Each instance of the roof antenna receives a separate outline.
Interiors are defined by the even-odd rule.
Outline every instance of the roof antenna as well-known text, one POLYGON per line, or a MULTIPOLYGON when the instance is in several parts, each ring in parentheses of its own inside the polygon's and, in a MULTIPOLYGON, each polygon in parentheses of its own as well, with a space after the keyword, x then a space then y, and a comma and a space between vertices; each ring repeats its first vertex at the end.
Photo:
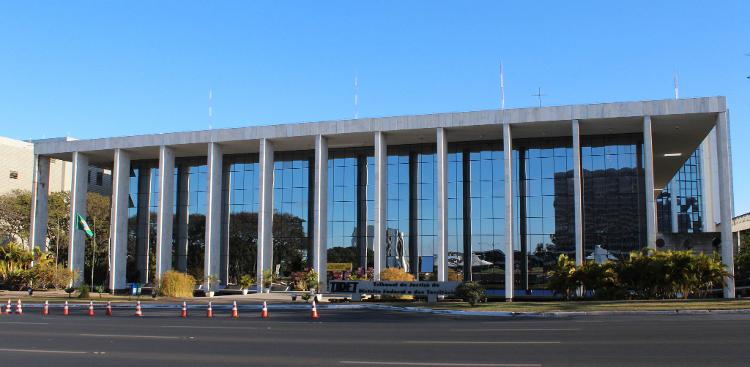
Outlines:
POLYGON ((674 97, 675 99, 679 99, 679 85, 678 76, 676 72, 675 72, 673 76, 674 90, 674 97))
POLYGON ((539 107, 540 109, 542 106, 542 98, 543 96, 547 96, 547 94, 543 94, 541 88, 542 87, 538 87, 538 90, 536 94, 532 94, 532 96, 538 97, 539 107))
POLYGON ((209 88, 208 97, 208 126, 209 130, 212 130, 212 117, 213 113, 212 108, 212 90, 213 89, 209 88))
POLYGON ((354 119, 358 119, 359 113, 359 100, 358 96, 359 92, 358 73, 356 72, 355 72, 354 81, 354 119))

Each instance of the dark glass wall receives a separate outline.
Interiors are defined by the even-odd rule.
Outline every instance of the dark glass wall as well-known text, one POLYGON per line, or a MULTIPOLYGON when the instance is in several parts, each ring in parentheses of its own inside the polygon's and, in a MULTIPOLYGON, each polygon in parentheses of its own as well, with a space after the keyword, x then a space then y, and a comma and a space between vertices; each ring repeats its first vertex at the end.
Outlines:
POLYGON ((311 266, 311 227, 312 210, 313 206, 311 202, 313 183, 313 154, 309 152, 291 153, 278 153, 274 165, 274 194, 273 247, 274 266, 279 265, 279 274, 283 277, 290 276, 292 272, 303 271, 311 266))
POLYGON ((584 218, 584 247, 586 256, 590 255, 598 244, 615 256, 621 258, 627 256, 632 251, 646 247, 645 188, 642 152, 642 134, 627 134, 625 135, 582 136, 582 155, 584 218))
POLYGON ((435 260, 437 252, 436 243, 436 205, 435 146, 432 144, 388 147, 387 172, 387 193, 388 197, 387 212, 386 267, 399 267, 423 279, 434 277, 436 267, 435 260))
POLYGON ((673 233, 672 220, 673 216, 677 215, 677 232, 682 233, 698 233, 703 231, 703 215, 702 180, 701 151, 699 147, 691 155, 675 175, 667 186, 663 188, 657 199, 659 232, 666 233, 673 233))
POLYGON ((487 142, 455 143, 449 144, 447 185, 448 193, 448 255, 449 279, 460 280, 473 280, 481 282, 491 289, 500 289, 504 288, 505 242, 505 227, 504 174, 502 141, 487 142))
MULTIPOLYGON (((372 176, 368 174, 371 168, 368 161, 373 159, 373 154, 371 150, 346 150, 344 151, 332 151, 329 156, 328 165, 328 210, 327 251, 328 263, 340 263, 351 264, 352 270, 359 276, 365 276, 367 268, 372 267, 372 226, 368 226, 368 222, 372 220, 372 213, 371 206, 374 198, 367 193, 375 193, 371 190, 372 176)), ((329 275, 334 279, 340 279, 348 276, 352 273, 348 271, 335 271, 329 275)))
POLYGON ((554 139, 518 139, 513 141, 515 153, 514 164, 515 198, 514 209, 517 214, 515 250, 516 269, 515 286, 519 290, 548 289, 548 273, 561 253, 575 258, 574 233, 573 181, 572 143, 570 138, 556 138, 554 139))
MULTIPOLYGON (((185 159, 176 161, 175 178, 176 196, 174 200, 175 209, 175 213, 178 213, 179 199, 180 195, 187 195, 188 206, 187 210, 188 218, 188 226, 187 237, 188 241, 187 258, 187 272, 197 279, 203 279, 204 275, 205 241, 205 229, 208 179, 207 172, 207 166, 204 159, 202 160, 185 159), (178 183, 179 173, 181 169, 188 173, 188 188, 179 187, 178 183)), ((176 242, 178 226, 176 223, 173 227, 173 238, 176 242)), ((179 217, 175 215, 175 221, 179 217)))
POLYGON ((259 203, 259 174, 258 159, 256 155, 249 155, 245 156, 233 156, 227 157, 229 174, 229 221, 228 225, 229 231, 229 279, 236 279, 247 274, 255 277, 257 270, 257 246, 258 234, 257 230, 259 203))

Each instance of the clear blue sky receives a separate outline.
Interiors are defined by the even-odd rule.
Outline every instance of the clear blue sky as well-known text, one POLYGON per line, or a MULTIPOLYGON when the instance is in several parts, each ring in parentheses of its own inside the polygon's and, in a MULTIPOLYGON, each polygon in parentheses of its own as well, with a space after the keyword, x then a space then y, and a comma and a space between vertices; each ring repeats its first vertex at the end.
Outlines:
POLYGON ((646 1, 636 3, 536 1, 515 5, 492 1, 418 1, 336 2, 226 1, 216 2, 162 1, 4 2, 0 4, 0 135, 23 139, 69 135, 84 138, 202 129, 208 128, 207 93, 213 88, 214 128, 344 118, 353 116, 353 75, 360 75, 360 117, 487 109, 499 106, 498 65, 501 58, 505 66, 506 108, 532 106, 538 102, 532 95, 541 85, 546 105, 671 98, 673 73, 679 73, 681 97, 726 95, 731 112, 736 213, 750 212, 749 175, 745 158, 749 155, 750 79, 750 8, 750 2, 646 1))

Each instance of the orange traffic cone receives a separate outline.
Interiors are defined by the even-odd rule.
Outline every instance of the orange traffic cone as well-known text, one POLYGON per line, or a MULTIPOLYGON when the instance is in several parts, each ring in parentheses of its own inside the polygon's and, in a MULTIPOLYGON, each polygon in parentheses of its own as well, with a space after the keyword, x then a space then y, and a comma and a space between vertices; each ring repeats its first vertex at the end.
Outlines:
POLYGON ((208 318, 212 318, 213 316, 212 305, 211 301, 209 301, 207 311, 207 316, 208 318))
POLYGON ((261 318, 268 318, 269 316, 266 301, 264 301, 263 304, 261 312, 261 318))
POLYGON ((186 302, 183 302, 182 306, 181 315, 179 315, 183 318, 187 318, 187 309, 186 302))
POLYGON ((21 301, 19 298, 17 301, 16 312, 16 314, 21 315, 23 314, 22 305, 21 301))
POLYGON ((314 319, 314 320, 319 318, 319 315, 317 311, 315 300, 313 300, 312 303, 311 314, 311 318, 314 319))
POLYGON ((68 301, 65 301, 63 311, 63 315, 68 317, 69 313, 68 301))
POLYGON ((135 316, 139 317, 143 316, 142 310, 141 309, 141 305, 140 301, 137 301, 136 308, 135 316))
POLYGON ((11 308, 11 299, 8 299, 6 306, 5 314, 10 314, 12 313, 11 308))
POLYGON ((94 316, 94 310, 93 303, 91 300, 90 303, 88 310, 88 316, 94 316))
POLYGON ((111 302, 109 301, 108 300, 106 308, 106 312, 105 315, 108 316, 112 316, 112 311, 111 302))
POLYGON ((238 318, 238 309, 236 301, 233 302, 232 314, 232 318, 238 318))
POLYGON ((48 301, 45 301, 45 303, 43 307, 42 314, 43 316, 47 316, 49 313, 49 308, 48 301))

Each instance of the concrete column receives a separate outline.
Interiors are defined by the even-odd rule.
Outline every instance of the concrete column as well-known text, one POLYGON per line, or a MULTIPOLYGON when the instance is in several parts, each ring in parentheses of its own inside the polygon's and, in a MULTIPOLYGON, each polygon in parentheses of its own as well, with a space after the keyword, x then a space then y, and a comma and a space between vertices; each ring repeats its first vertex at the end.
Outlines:
POLYGON ((36 247, 43 251, 47 251, 48 204, 50 167, 50 158, 45 156, 34 155, 34 167, 31 194, 31 209, 29 247, 32 248, 36 247))
POLYGON ((374 280, 380 280, 380 273, 384 268, 386 263, 385 254, 385 248, 387 224, 386 218, 387 198, 387 142, 384 132, 376 132, 374 138, 375 152, 374 150, 375 168, 375 200, 374 237, 373 242, 374 260, 374 280))
POLYGON ((327 211, 328 200, 327 196, 328 188, 328 147, 327 138, 319 134, 315 139, 314 195, 313 250, 313 269, 318 273, 321 290, 327 290, 327 224, 328 220, 327 211))
POLYGON ((152 169, 148 167, 139 168, 138 182, 137 207, 136 251, 137 255, 137 270, 140 274, 139 282, 144 283, 148 283, 150 279, 150 273, 149 260, 150 254, 149 250, 150 242, 150 224, 151 216, 150 209, 151 187, 151 175, 152 169))
POLYGON ((259 162, 259 192, 260 198, 258 218, 257 268, 256 278, 259 292, 263 282, 263 270, 273 270, 273 239, 272 235, 273 213, 274 149, 272 142, 267 139, 261 139, 260 143, 259 162))
POLYGON ((177 270, 183 272, 187 272, 187 266, 188 246, 189 240, 188 236, 189 216, 189 206, 190 202, 189 189, 190 166, 185 165, 178 167, 177 190, 177 230, 176 234, 177 270))
POLYGON ((575 251, 576 255, 575 260, 576 265, 579 266, 583 264, 585 256, 584 249, 583 197, 583 183, 581 158, 580 125, 578 119, 573 119, 572 124, 573 156, 573 171, 574 193, 574 215, 575 251))
POLYGON ((77 229, 77 224, 76 215, 80 215, 85 218, 87 214, 86 200, 88 183, 88 165, 89 161, 88 157, 79 152, 73 152, 72 162, 73 168, 70 201, 70 214, 68 264, 69 269, 73 271, 76 275, 75 279, 72 285, 77 286, 83 282, 84 259, 85 249, 85 234, 83 230, 77 229))
POLYGON ((656 206, 654 180, 653 155, 652 124, 650 116, 644 116, 643 125, 643 151, 645 174, 645 190, 646 214, 647 248, 656 249, 656 235, 657 231, 656 212, 656 206))
POLYGON ((504 180, 505 212, 506 228, 505 235, 506 239, 505 256, 505 293, 506 301, 512 301, 514 293, 514 246, 513 195, 513 179, 512 140, 510 124, 503 123, 504 180))
POLYGON ((724 298, 735 298, 734 266, 732 236, 733 195, 731 161, 731 152, 730 129, 728 119, 728 112, 722 112, 718 114, 716 123, 717 145, 717 154, 719 177, 719 190, 721 217, 720 227, 721 235, 721 253, 722 261, 729 276, 725 277, 724 298))
POLYGON ((221 231, 221 209, 222 170, 223 166, 222 160, 223 154, 220 145, 216 143, 210 143, 208 146, 208 154, 207 165, 208 177, 207 206, 205 232, 204 278, 206 279, 210 276, 214 276, 218 280, 220 275, 221 231))
POLYGON ((127 254, 128 240, 128 208, 130 168, 130 157, 128 153, 121 149, 116 149, 114 155, 114 165, 112 173, 112 186, 110 232, 110 269, 109 290, 113 293, 117 290, 127 289, 126 280, 127 254))
MULTIPOLYGON (((229 280, 229 238, 230 230, 229 226, 230 200, 230 166, 224 163, 222 174, 221 216, 221 225, 220 242, 221 246, 220 255, 220 281, 224 284, 228 284, 229 280)), ((242 275, 238 273, 238 277, 242 275)))
POLYGON ((159 184, 158 197, 157 230, 156 259, 156 268, 154 276, 155 279, 160 278, 161 274, 171 269, 172 265, 173 232, 174 188, 174 167, 175 156, 173 148, 165 146, 161 146, 159 156, 159 184))
POLYGON ((448 272, 447 265, 448 231, 448 212, 447 208, 448 202, 447 186, 448 156, 448 146, 447 133, 444 128, 437 128, 437 135, 436 161, 437 169, 437 214, 438 238, 438 251, 436 260, 437 266, 437 281, 446 281, 448 272))

